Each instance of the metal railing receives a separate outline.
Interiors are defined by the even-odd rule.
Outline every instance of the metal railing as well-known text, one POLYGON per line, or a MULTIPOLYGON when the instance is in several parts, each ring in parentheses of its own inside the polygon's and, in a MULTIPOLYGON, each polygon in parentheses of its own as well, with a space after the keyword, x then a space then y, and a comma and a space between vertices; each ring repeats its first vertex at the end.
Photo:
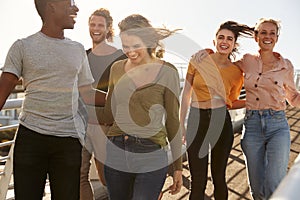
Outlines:
MULTIPOLYGON (((287 175, 280 184, 279 186, 272 196, 272 200, 276 200, 278 199, 282 200, 297 199, 300 195, 300 191, 298 187, 300 183, 300 154, 295 161, 294 165, 292 166, 287 175)), ((0 162, 5 162, 5 166, 2 172, 0 170, 0 200, 5 199, 8 189, 12 187, 10 183, 13 167, 13 158, 14 138, 13 140, 0 143, 0 148, 6 146, 11 146, 8 155, 0 158, 0 162)), ((19 98, 17 99, 8 99, 5 104, 2 110, 17 109, 21 108, 22 103, 24 98, 19 98)), ((3 131, 11 129, 17 129, 18 124, 13 124, 15 125, 11 125, 0 127, 0 135, 3 131)), ((300 71, 295 72, 295 82, 300 84, 300 71)), ((296 86, 300 86, 297 83, 296 86)))
MULTIPOLYGON (((6 198, 7 192, 9 188, 13 187, 10 183, 13 170, 13 152, 15 136, 13 139, 9 141, 1 142, 0 144, 0 148, 10 146, 10 149, 7 155, 0 158, 0 162, 3 163, 4 161, 5 165, 3 171, 0 172, 0 198, 1 200, 6 198)), ((24 99, 8 99, 5 104, 2 110, 17 109, 21 107, 23 100, 24 99)), ((12 124, 14 125, 9 125, 1 127, 0 128, 0 134, 7 130, 17 129, 18 125, 19 124, 12 124)))

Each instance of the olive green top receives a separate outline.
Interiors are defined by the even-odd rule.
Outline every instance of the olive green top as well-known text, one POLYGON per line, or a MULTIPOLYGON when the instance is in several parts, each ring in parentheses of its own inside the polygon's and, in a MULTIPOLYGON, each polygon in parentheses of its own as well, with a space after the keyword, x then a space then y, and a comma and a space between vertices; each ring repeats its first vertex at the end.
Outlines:
POLYGON ((175 158, 174 167, 175 170, 182 170, 181 147, 182 143, 181 140, 182 136, 179 124, 179 92, 180 94, 179 78, 177 70, 172 64, 165 62, 162 64, 149 64, 136 67, 126 73, 124 68, 127 59, 114 63, 111 69, 109 83, 109 89, 106 104, 103 112, 97 112, 97 116, 100 123, 113 124, 106 136, 118 136, 126 133, 127 134, 142 138, 148 138, 162 147, 164 147, 170 142, 172 157, 175 158))

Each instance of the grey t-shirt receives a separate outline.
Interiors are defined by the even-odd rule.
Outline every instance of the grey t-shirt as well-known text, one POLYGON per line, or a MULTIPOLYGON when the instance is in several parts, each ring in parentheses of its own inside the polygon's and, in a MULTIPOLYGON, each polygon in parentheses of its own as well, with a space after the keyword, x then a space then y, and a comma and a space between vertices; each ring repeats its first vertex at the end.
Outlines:
POLYGON ((40 31, 28 37, 17 41, 12 46, 9 51, 3 68, 3 72, 10 72, 23 79, 23 83, 25 90, 25 98, 19 118, 21 124, 32 130, 42 134, 63 137, 70 137, 81 138, 84 134, 84 125, 82 119, 78 113, 78 98, 79 94, 78 87, 90 84, 94 81, 90 70, 84 46, 79 43, 66 38, 62 39, 51 38, 45 35, 40 31))
POLYGON ((92 52, 88 52, 88 58, 90 67, 93 77, 95 81, 93 85, 96 88, 103 91, 107 92, 108 90, 108 85, 110 69, 112 65, 115 61, 121 60, 127 58, 125 54, 124 54, 122 50, 118 49, 118 50, 111 54, 107 55, 101 55, 103 56, 96 55, 92 52))

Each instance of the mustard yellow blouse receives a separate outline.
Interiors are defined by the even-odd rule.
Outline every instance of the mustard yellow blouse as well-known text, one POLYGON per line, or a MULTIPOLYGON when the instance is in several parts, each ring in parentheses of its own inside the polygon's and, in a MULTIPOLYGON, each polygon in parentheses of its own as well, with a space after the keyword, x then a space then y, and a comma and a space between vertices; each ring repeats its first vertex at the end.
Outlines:
POLYGON ((194 77, 192 86, 193 90, 192 97, 192 101, 207 101, 213 98, 223 98, 226 103, 228 108, 232 108, 232 102, 238 99, 244 80, 242 71, 234 64, 230 66, 222 68, 218 67, 208 56, 203 62, 195 64, 191 61, 189 64, 187 73, 191 74, 194 77))

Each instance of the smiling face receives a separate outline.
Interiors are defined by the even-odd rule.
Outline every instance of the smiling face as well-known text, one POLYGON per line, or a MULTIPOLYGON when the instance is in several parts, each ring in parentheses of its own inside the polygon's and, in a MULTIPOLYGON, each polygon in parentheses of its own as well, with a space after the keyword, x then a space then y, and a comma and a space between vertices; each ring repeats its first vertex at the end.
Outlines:
POLYGON ((140 37, 133 35, 129 35, 125 33, 121 33, 120 36, 122 43, 123 50, 126 55, 132 64, 138 65, 147 63, 148 60, 152 58, 151 57, 148 52, 146 46, 140 37))
POLYGON ((223 54, 229 55, 232 52, 235 45, 235 42, 236 40, 233 32, 227 29, 221 29, 217 34, 215 40, 214 39, 214 44, 218 53, 223 54))
POLYGON ((76 22, 75 19, 77 17, 77 13, 79 10, 77 6, 75 5, 73 1, 66 0, 64 1, 53 1, 47 2, 51 4, 52 4, 54 11, 55 9, 55 14, 54 18, 56 25, 61 27, 61 29, 73 29, 76 22))
POLYGON ((261 50, 268 50, 272 51, 275 45, 278 40, 278 36, 277 31, 278 33, 277 26, 273 23, 269 22, 265 22, 261 24, 260 24, 259 28, 258 26, 257 32, 255 36, 255 40, 258 44, 261 50))
POLYGON ((104 41, 106 38, 108 32, 106 20, 103 16, 100 16, 92 15, 89 21, 89 29, 90 35, 94 44, 98 44, 104 41))

